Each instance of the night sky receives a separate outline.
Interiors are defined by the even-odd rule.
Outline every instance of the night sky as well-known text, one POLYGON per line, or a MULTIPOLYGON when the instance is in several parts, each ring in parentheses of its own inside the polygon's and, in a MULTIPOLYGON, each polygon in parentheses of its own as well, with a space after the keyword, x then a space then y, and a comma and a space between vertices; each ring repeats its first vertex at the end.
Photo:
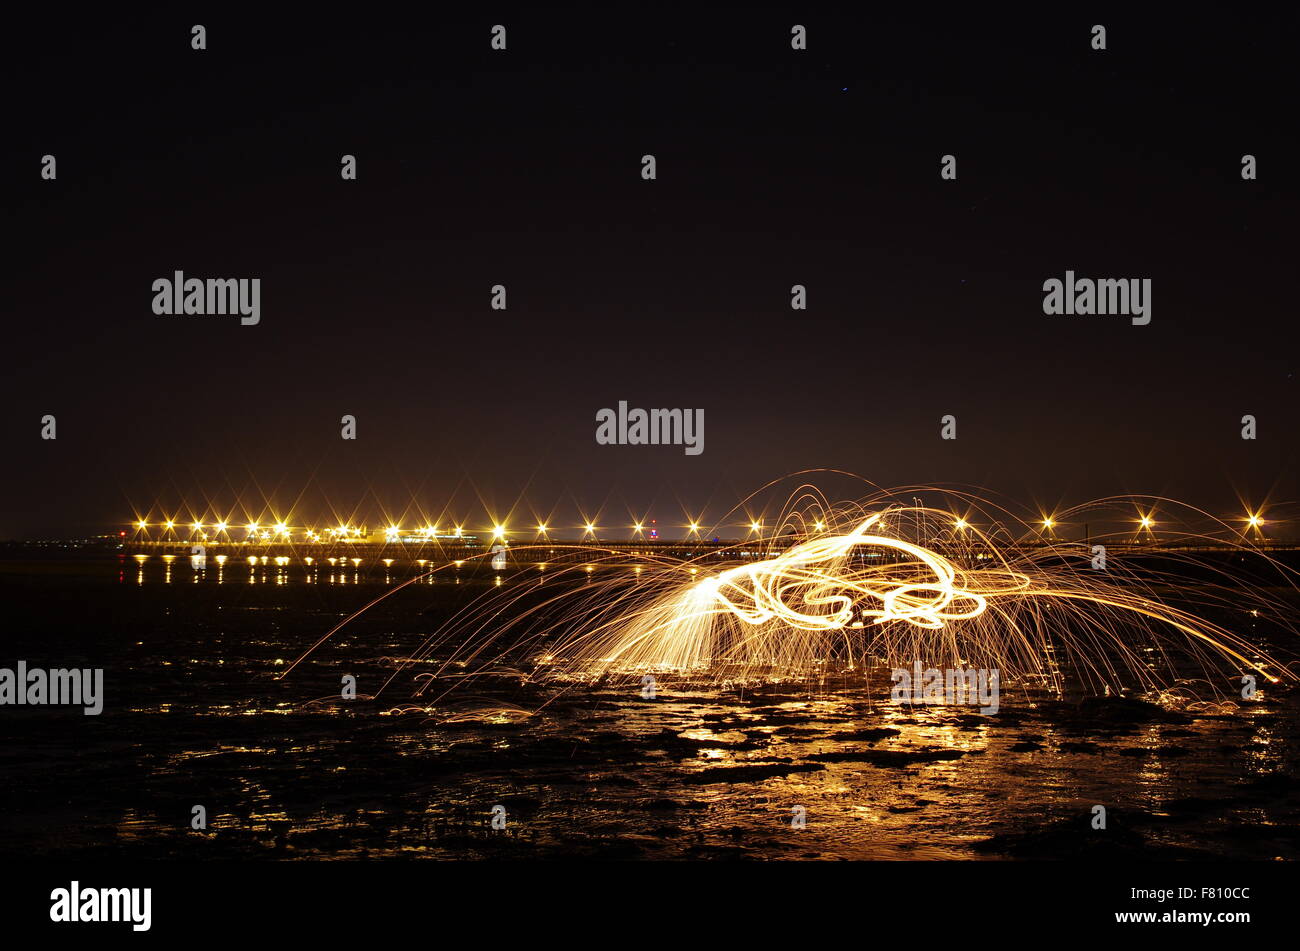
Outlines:
POLYGON ((1 182, 10 244, 4 276, 7 353, 0 434, 7 448, 0 539, 114 532, 132 517, 420 520, 445 512, 471 525, 495 518, 627 524, 629 512, 675 526, 687 511, 710 521, 768 480, 814 466, 853 470, 881 484, 962 483, 1028 503, 1075 503, 1120 492, 1170 495, 1227 514, 1243 499, 1297 499, 1295 242, 1297 182, 1295 23, 1232 7, 1149 17, 1091 4, 1031 15, 906 5, 911 15, 790 6, 716 12, 642 4, 620 14, 529 5, 414 14, 361 5, 355 14, 231 15, 220 6, 147 13, 19 14, 5 32, 6 111, 1 182), (261 278, 261 320, 153 315, 151 283, 180 269, 189 276, 261 278), (1082 277, 1151 278, 1153 318, 1044 316, 1042 283, 1070 269, 1082 277), (703 408, 706 449, 596 445, 595 413, 622 400, 635 407, 703 408), (807 285, 808 310, 790 310, 790 287, 807 285), (940 156, 956 155, 958 180, 940 180, 940 156), (808 50, 789 48, 794 23, 808 27, 808 50), (508 288, 508 311, 489 309, 495 283, 508 288), (343 154, 357 155, 358 180, 340 179, 343 154), (958 417, 958 439, 940 440, 942 415, 958 417), (358 440, 340 439, 341 415, 357 417, 358 440), (1258 157, 1258 181, 1241 180, 1244 153, 1258 157), (1089 48, 1093 23, 1107 26, 1107 50, 1089 48), (1259 439, 1239 438, 1245 413, 1258 417, 1259 439), (192 24, 207 26, 207 50, 190 49, 192 24), (508 50, 489 49, 495 23, 507 26, 508 50), (644 153, 656 155, 658 180, 641 180, 644 153), (57 181, 40 179, 45 153, 57 156, 57 181), (43 415, 57 416, 57 440, 40 439, 43 415))

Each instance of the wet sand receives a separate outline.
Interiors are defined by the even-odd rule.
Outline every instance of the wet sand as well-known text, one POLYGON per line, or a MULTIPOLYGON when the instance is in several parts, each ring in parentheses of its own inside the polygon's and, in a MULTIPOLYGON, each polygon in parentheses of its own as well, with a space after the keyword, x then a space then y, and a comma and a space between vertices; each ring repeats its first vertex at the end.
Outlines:
POLYGON ((542 708, 533 716, 450 721, 451 708, 394 714, 410 697, 410 669, 379 702, 337 700, 340 675, 353 673, 363 695, 382 681, 444 615, 493 584, 480 575, 420 588, 350 629, 285 680, 276 673, 343 615, 386 589, 382 576, 356 585, 302 584, 291 575, 248 585, 246 570, 217 585, 177 565, 168 584, 159 565, 142 578, 134 565, 99 564, 59 570, 10 564, 0 576, 10 618, 4 662, 105 667, 107 697, 104 715, 85 718, 79 709, 8 708, 0 712, 5 785, 0 792, 0 852, 50 856, 319 859, 359 857, 516 858, 981 859, 1052 858, 1295 859, 1300 851, 1300 787, 1294 781, 1300 737, 1300 691, 1281 692, 1235 710, 1169 709, 1124 698, 1053 700, 1005 693, 997 716, 968 709, 890 704, 887 674, 729 689, 662 681, 656 699, 643 699, 639 687, 577 686, 558 695, 509 675, 477 682, 457 696, 457 706, 542 708), (207 831, 189 828, 195 803, 208 811, 207 831), (1091 828, 1096 804, 1108 810, 1105 831, 1091 828), (505 829, 491 827, 494 806, 504 806, 505 829))

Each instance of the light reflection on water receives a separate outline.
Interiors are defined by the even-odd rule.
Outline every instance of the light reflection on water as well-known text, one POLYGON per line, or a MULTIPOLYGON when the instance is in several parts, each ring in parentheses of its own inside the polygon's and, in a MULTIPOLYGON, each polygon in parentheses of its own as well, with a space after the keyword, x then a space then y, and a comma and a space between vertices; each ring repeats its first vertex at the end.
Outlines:
MULTIPOLYGON (((13 757, 30 748, 7 799, 0 848, 211 857, 269 854, 278 857, 425 855, 445 858, 538 856, 824 858, 994 858, 1085 849, 1090 807, 1105 802, 1118 827, 1140 837, 1135 849, 1170 848, 1180 856, 1299 857, 1285 830, 1300 823, 1296 794, 1268 784, 1291 766, 1300 727, 1297 697, 1285 694, 1231 715, 1115 716, 1112 708, 1005 696, 999 715, 985 718, 964 708, 908 707, 888 703, 888 679, 875 670, 867 683, 812 687, 794 682, 729 692, 695 685, 663 683, 657 700, 642 700, 637 683, 625 689, 575 687, 555 700, 506 680, 464 699, 494 713, 457 719, 416 692, 429 667, 412 669, 380 702, 340 702, 339 677, 356 674, 361 695, 392 672, 461 599, 499 583, 492 573, 441 578, 369 628, 348 631, 286 681, 275 677, 303 647, 380 590, 380 579, 358 569, 228 565, 196 573, 182 562, 173 580, 202 576, 199 584, 173 584, 172 567, 153 562, 94 593, 104 632, 69 622, 68 635, 103 647, 111 701, 91 730, 76 717, 58 722, 9 719, 3 748, 13 757), (208 832, 188 828, 192 803, 208 808, 208 832), (494 833, 487 820, 495 803, 507 808, 507 830, 494 833), (806 810, 806 829, 790 827, 793 808, 806 810), (67 817, 49 814, 57 802, 69 802, 67 817), (540 714, 522 719, 514 711, 540 708, 540 714), (51 834, 63 820, 69 835, 51 834)), ((68 599, 42 599, 39 611, 58 610, 68 599)))
MULTIPOLYGON (((650 856, 752 855, 756 857, 922 858, 997 858, 974 847, 991 835, 1024 830, 1027 817, 1066 816, 1097 801, 1157 810, 1163 800, 1232 792, 1243 777, 1240 762, 1225 762, 1215 745, 1259 728, 1256 716, 1124 729, 1111 739, 1143 757, 1117 757, 1105 750, 1063 755, 1060 744, 1080 741, 1080 724, 1052 725, 1052 711, 1015 711, 1011 723, 938 708, 910 710, 876 702, 847 691, 796 703, 702 695, 646 703, 609 693, 598 693, 600 712, 592 715, 589 703, 561 707, 509 730, 464 723, 449 729, 423 719, 385 734, 377 759, 409 764, 432 783, 397 780, 389 791, 405 808, 386 807, 359 828, 338 811, 296 812, 280 847, 291 855, 351 854, 358 834, 367 836, 367 854, 500 854, 611 848, 611 836, 624 844, 615 850, 650 856), (476 814, 503 797, 524 800, 518 829, 504 839, 489 834, 476 814), (1177 768, 1160 756, 1161 746, 1184 749, 1188 732, 1202 749, 1178 758, 1177 768), (796 805, 807 811, 807 829, 793 831, 786 820, 796 805), (1012 752, 1029 731, 1042 750, 1012 752), (410 813, 411 794, 421 803, 418 817, 410 813)), ((300 758, 299 772, 339 751, 336 721, 321 745, 220 748, 216 754, 241 756, 274 774, 288 755, 300 758)), ((1202 842, 1206 828, 1193 826, 1161 844, 1202 842)), ((1242 802, 1242 816, 1257 816, 1259 808, 1242 802)), ((214 754, 201 750, 185 754, 190 759, 214 754)), ((248 814, 284 817, 284 810, 248 814)))

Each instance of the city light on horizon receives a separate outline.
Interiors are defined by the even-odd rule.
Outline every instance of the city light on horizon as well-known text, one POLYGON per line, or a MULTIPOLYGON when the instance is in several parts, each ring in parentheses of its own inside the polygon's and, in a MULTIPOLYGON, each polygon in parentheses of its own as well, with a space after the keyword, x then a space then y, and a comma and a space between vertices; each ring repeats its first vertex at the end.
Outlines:
MULTIPOLYGON (((444 536, 437 523, 404 530, 399 521, 386 522, 379 531, 358 523, 319 528, 309 522, 301 525, 278 519, 265 528, 256 519, 245 523, 243 541, 310 544, 329 543, 373 544, 378 540, 404 545, 461 541, 471 544, 475 538, 506 539, 511 534, 507 521, 488 520, 486 524, 475 519, 476 524, 455 526, 444 536)), ((170 518, 152 522, 146 517, 137 517, 125 524, 131 531, 122 533, 125 539, 144 544, 180 544, 187 538, 216 545, 233 543, 229 520, 180 522, 170 518)), ((703 522, 693 517, 663 538, 647 517, 627 523, 627 528, 607 539, 611 544, 623 539, 661 545, 677 540, 702 540, 703 522)), ((1181 519, 1158 519, 1155 509, 1141 507, 1129 518, 1130 533, 1155 534, 1159 528, 1162 539, 1186 537, 1213 530, 1209 514, 1202 512, 1208 523, 1200 528, 1181 519)), ((1042 515, 1035 521, 1044 540, 1070 537, 1058 533, 1064 522, 1083 523, 1081 535, 1098 537, 1107 531, 1107 516, 1076 517, 1086 506, 1042 515)), ((574 524, 556 525, 550 521, 537 520, 533 529, 538 539, 577 538, 594 541, 598 535, 607 535, 593 519, 587 519, 574 524)), ((1284 515, 1280 520, 1265 519, 1262 509, 1248 509, 1238 516, 1223 516, 1218 523, 1222 531, 1235 523, 1238 536, 1245 532, 1260 533, 1268 525, 1284 526, 1292 521, 1284 515)), ((749 537, 800 538, 799 521, 785 520, 769 529, 762 519, 752 517, 741 525, 749 537)), ((968 516, 926 510, 921 505, 914 510, 920 522, 944 517, 953 534, 969 532, 974 527, 968 516)), ((823 533, 828 522, 820 516, 802 523, 806 531, 823 533)), ((1123 520, 1114 512, 1108 523, 1118 532, 1123 520)), ((1271 538, 1274 544, 1285 539, 1284 535, 1271 538)), ((886 518, 879 525, 884 530, 886 518)))

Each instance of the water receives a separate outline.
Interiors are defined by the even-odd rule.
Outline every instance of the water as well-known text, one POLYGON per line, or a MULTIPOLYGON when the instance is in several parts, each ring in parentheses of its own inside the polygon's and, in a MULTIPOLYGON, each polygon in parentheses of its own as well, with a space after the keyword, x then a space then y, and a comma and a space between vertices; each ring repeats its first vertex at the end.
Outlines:
POLYGON ((501 715, 454 720, 449 706, 425 714, 410 702, 417 668, 405 671, 380 700, 340 701, 340 679, 350 673, 368 696, 450 612, 498 584, 487 568, 412 586, 388 600, 282 680, 277 676, 326 630, 403 578, 319 569, 310 584, 301 566, 250 571, 244 564, 197 577, 188 565, 105 561, 0 562, 0 589, 8 615, 2 665, 105 668, 106 710, 93 718, 74 708, 0 708, 0 851, 50 856, 343 858, 364 856, 832 859, 987 859, 1108 855, 1172 858, 1296 859, 1300 846, 1300 800, 1294 779, 1300 727, 1300 695, 1287 691, 1232 712, 1177 712, 1119 699, 1064 703, 1004 695, 999 715, 985 718, 966 708, 908 707, 888 703, 888 677, 780 683, 741 691, 664 683, 656 700, 642 699, 639 687, 576 687, 555 697, 507 672, 457 691, 455 709, 499 710, 501 715), (206 808, 208 831, 190 829, 194 805, 206 808), (1107 808, 1107 830, 1090 828, 1096 804, 1107 808), (492 829, 493 806, 504 806, 505 830, 492 829), (540 707, 540 713, 521 719, 504 711, 540 707))

